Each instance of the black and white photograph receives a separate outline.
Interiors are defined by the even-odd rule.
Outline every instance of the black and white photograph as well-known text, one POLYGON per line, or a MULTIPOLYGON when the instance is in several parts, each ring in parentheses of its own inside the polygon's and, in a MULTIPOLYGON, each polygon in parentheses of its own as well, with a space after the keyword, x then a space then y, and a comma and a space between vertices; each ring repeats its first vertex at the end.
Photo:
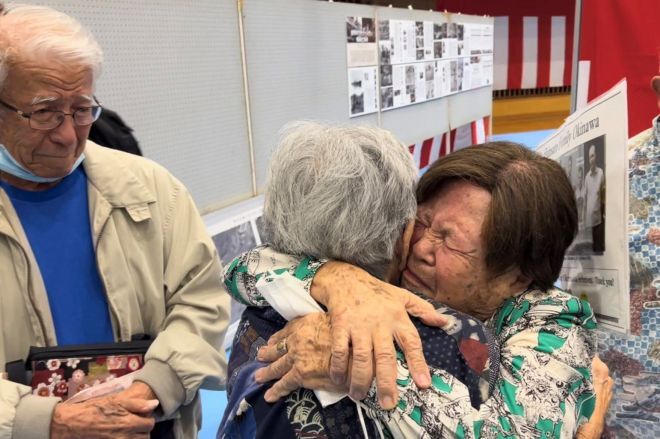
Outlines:
POLYGON ((463 85, 464 71, 464 61, 465 60, 461 59, 457 61, 457 69, 456 73, 457 79, 457 85, 458 91, 462 91, 464 89, 463 85))
POLYGON ((359 67, 373 66, 378 64, 378 46, 375 41, 375 36, 374 19, 369 17, 365 17, 347 16, 346 21, 347 45, 347 64, 348 68, 359 67))
POLYGON ((411 84, 414 88, 415 80, 415 65, 408 65, 406 66, 405 67, 405 83, 407 86, 411 86, 411 84))
POLYGON ((375 43, 375 31, 373 18, 367 17, 360 17, 348 16, 346 19, 347 43, 375 43))
POLYGON ((443 42, 441 41, 435 41, 434 44, 434 58, 437 59, 441 59, 443 56, 443 42))
POLYGON ((605 163, 604 142, 605 134, 585 142, 566 152, 559 158, 559 162, 565 172, 574 190, 578 215, 578 233, 573 243, 569 249, 568 254, 575 255, 602 255, 605 250, 605 199, 604 195, 605 185, 605 163))
POLYGON ((379 39, 380 41, 389 40, 390 38, 390 24, 389 20, 383 20, 379 21, 379 39))
POLYGON ((584 223, 586 231, 591 232, 592 242, 592 250, 594 255, 602 255, 605 251, 605 163, 605 135, 601 135, 584 143, 583 148, 584 178, 585 193, 584 206, 584 223))
POLYGON ((458 85, 457 68, 457 64, 458 64, 456 60, 452 60, 450 63, 450 78, 451 83, 450 90, 453 93, 458 91, 458 85))
POLYGON ((457 37, 459 41, 463 41, 464 39, 464 25, 462 24, 458 24, 457 27, 457 37))
POLYGON ((362 68, 357 68, 349 69, 348 73, 349 79, 349 116, 352 117, 377 111, 377 98, 376 67, 366 67, 362 68))
POLYGON ((389 86, 391 87, 382 87, 381 90, 381 106, 383 109, 387 109, 393 107, 393 87, 389 86))
POLYGON ((446 24, 442 24, 434 23, 433 28, 434 41, 435 40, 439 40, 446 37, 446 24))
POLYGON ((263 218, 263 216, 260 216, 255 219, 255 223, 257 231, 258 232, 261 243, 264 244, 268 242, 267 232, 265 228, 265 224, 263 218))
POLYGON ((424 24, 422 21, 419 21, 415 22, 415 34, 417 38, 423 38, 424 34, 424 24))
POLYGON ((380 68, 380 85, 383 87, 391 86, 392 84, 392 66, 390 65, 381 65, 380 68))
POLYGON ((585 168, 583 158, 584 158, 583 145, 578 146, 564 153, 558 160, 569 180, 574 191, 578 216, 578 232, 572 244, 568 249, 567 254, 591 254, 592 250, 592 238, 585 228, 585 196, 586 190, 585 185, 584 174, 585 168))
POLYGON ((219 233, 213 236, 213 241, 218 251, 221 262, 225 265, 229 264, 234 258, 244 252, 253 248, 257 245, 256 241, 250 221, 246 222, 219 233))
POLYGON ((417 36, 416 39, 416 49, 423 49, 424 47, 424 37, 422 36, 417 36))
POLYGON ((414 84, 412 85, 406 85, 406 94, 407 94, 409 98, 409 102, 412 103, 416 102, 416 97, 415 93, 416 93, 415 85, 414 84))
POLYGON ((455 23, 448 23, 447 38, 457 38, 457 24, 455 23))
POLYGON ((435 64, 434 62, 430 62, 425 64, 425 79, 428 81, 432 81, 434 80, 434 76, 435 64))
POLYGON ((434 98, 435 96, 434 82, 432 78, 430 81, 427 77, 426 84, 426 99, 429 100, 434 98))
POLYGON ((382 65, 387 64, 391 64, 391 43, 388 39, 388 41, 381 41, 379 42, 380 54, 380 64, 382 65))
POLYGON ((416 60, 424 60, 424 49, 422 48, 416 50, 416 60))

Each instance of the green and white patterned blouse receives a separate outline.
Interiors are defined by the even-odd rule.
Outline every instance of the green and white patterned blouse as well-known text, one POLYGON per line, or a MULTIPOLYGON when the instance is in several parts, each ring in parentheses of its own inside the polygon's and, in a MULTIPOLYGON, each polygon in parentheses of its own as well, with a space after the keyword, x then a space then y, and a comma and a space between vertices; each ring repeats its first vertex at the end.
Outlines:
MULTIPOLYGON (((365 401, 368 416, 384 425, 387 436, 398 438, 561 438, 573 438, 578 427, 592 416, 595 404, 590 368, 595 351, 595 317, 588 303, 558 289, 546 291, 531 288, 505 302, 486 323, 498 339, 501 349, 500 376, 494 392, 477 410, 472 407, 466 386, 443 370, 431 369, 433 389, 419 390, 410 376, 403 355, 398 355, 398 385, 400 398, 396 409, 386 411, 379 407, 374 384, 365 401)), ((279 274, 287 273, 303 281, 308 292, 314 275, 324 262, 310 258, 299 258, 279 253, 268 247, 260 247, 235 259, 225 270, 225 284, 233 297, 240 302, 252 306, 269 306, 254 286, 256 281, 272 272, 279 274)))

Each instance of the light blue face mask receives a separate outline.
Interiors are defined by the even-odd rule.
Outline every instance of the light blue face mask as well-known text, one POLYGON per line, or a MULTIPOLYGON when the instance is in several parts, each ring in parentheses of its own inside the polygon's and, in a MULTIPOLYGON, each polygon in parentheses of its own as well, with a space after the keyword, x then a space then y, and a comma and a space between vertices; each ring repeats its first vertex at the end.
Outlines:
MULTIPOLYGON (((37 183, 49 183, 57 181, 63 178, 63 177, 50 178, 38 176, 27 170, 17 162, 7 150, 3 144, 0 144, 0 171, 8 173, 20 179, 37 183)), ((85 155, 81 154, 76 161, 67 175, 71 174, 81 164, 85 157, 85 155)))

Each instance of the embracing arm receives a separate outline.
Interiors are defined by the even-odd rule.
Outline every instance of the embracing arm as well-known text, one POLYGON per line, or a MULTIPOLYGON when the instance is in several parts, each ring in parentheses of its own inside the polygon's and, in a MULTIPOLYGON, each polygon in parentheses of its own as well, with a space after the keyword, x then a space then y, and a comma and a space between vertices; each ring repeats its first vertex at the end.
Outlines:
POLYGON ((356 399, 364 398, 373 380, 375 367, 380 400, 385 407, 391 408, 396 402, 396 376, 394 339, 404 352, 416 383, 425 388, 430 385, 430 377, 423 353, 420 337, 408 315, 414 315, 429 325, 440 326, 447 321, 431 304, 409 292, 374 278, 365 271, 346 263, 334 261, 325 262, 310 258, 299 258, 279 253, 267 246, 261 246, 234 259, 225 272, 225 285, 235 299, 253 306, 268 306, 256 287, 256 282, 270 273, 290 275, 302 281, 304 286, 316 301, 327 307, 332 324, 331 375, 335 384, 340 385, 346 381, 350 356, 352 355, 350 394, 356 399))
MULTIPOLYGON (((398 408, 411 419, 415 412, 430 411, 431 415, 423 420, 425 430, 435 435, 449 431, 461 437, 484 437, 485 433, 500 437, 530 438, 537 437, 573 438, 579 425, 587 421, 594 411, 595 399, 590 378, 590 367, 594 350, 593 329, 595 325, 592 312, 588 304, 564 293, 552 293, 541 298, 532 292, 510 301, 495 317, 496 332, 502 341, 500 377, 492 396, 477 410, 470 405, 466 386, 445 372, 433 370, 434 391, 416 389, 414 382, 400 390, 401 398, 398 408)), ((375 408, 377 404, 372 391, 366 403, 375 408)))

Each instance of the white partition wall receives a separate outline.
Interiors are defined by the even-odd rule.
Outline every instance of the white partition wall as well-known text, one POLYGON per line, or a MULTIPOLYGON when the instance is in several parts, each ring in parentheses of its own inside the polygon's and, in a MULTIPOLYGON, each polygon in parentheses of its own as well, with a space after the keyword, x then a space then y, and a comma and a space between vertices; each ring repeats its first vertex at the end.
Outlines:
MULTIPOLYGON (((346 48, 346 16, 359 16, 387 19, 445 22, 455 17, 444 13, 305 0, 116 0, 34 0, 38 4, 46 4, 76 17, 92 30, 105 51, 104 71, 98 82, 97 94, 102 103, 119 113, 134 130, 145 155, 166 167, 188 187, 201 212, 208 213, 255 196, 252 186, 253 173, 259 190, 263 189, 268 162, 279 128, 289 120, 304 119, 378 125, 390 130, 406 144, 414 144, 491 113, 492 87, 488 86, 437 99, 349 119, 349 105, 346 48), (242 66, 238 6, 241 2, 244 29, 246 73, 242 66), (255 155, 255 167, 251 166, 248 129, 248 109, 255 155), (249 103, 244 92, 244 77, 249 91, 249 103)), ((483 17, 460 16, 461 22, 493 22, 483 17)))
MULTIPOLYGON (((256 157, 257 184, 261 188, 265 181, 266 170, 278 130, 288 121, 299 119, 308 119, 349 123, 346 66, 346 15, 373 16, 374 8, 370 6, 303 0, 247 0, 244 5, 245 34, 251 109, 256 157)), ((377 124, 377 115, 371 114, 352 119, 350 123, 377 124)))
POLYGON ((252 196, 245 112, 240 56, 237 7, 235 0, 153 0, 145 1, 123 0, 56 0, 38 1, 26 0, 32 3, 48 5, 76 17, 94 33, 105 53, 105 62, 96 93, 101 102, 117 112, 133 128, 145 155, 165 166, 188 187, 201 211, 207 212, 252 196))

